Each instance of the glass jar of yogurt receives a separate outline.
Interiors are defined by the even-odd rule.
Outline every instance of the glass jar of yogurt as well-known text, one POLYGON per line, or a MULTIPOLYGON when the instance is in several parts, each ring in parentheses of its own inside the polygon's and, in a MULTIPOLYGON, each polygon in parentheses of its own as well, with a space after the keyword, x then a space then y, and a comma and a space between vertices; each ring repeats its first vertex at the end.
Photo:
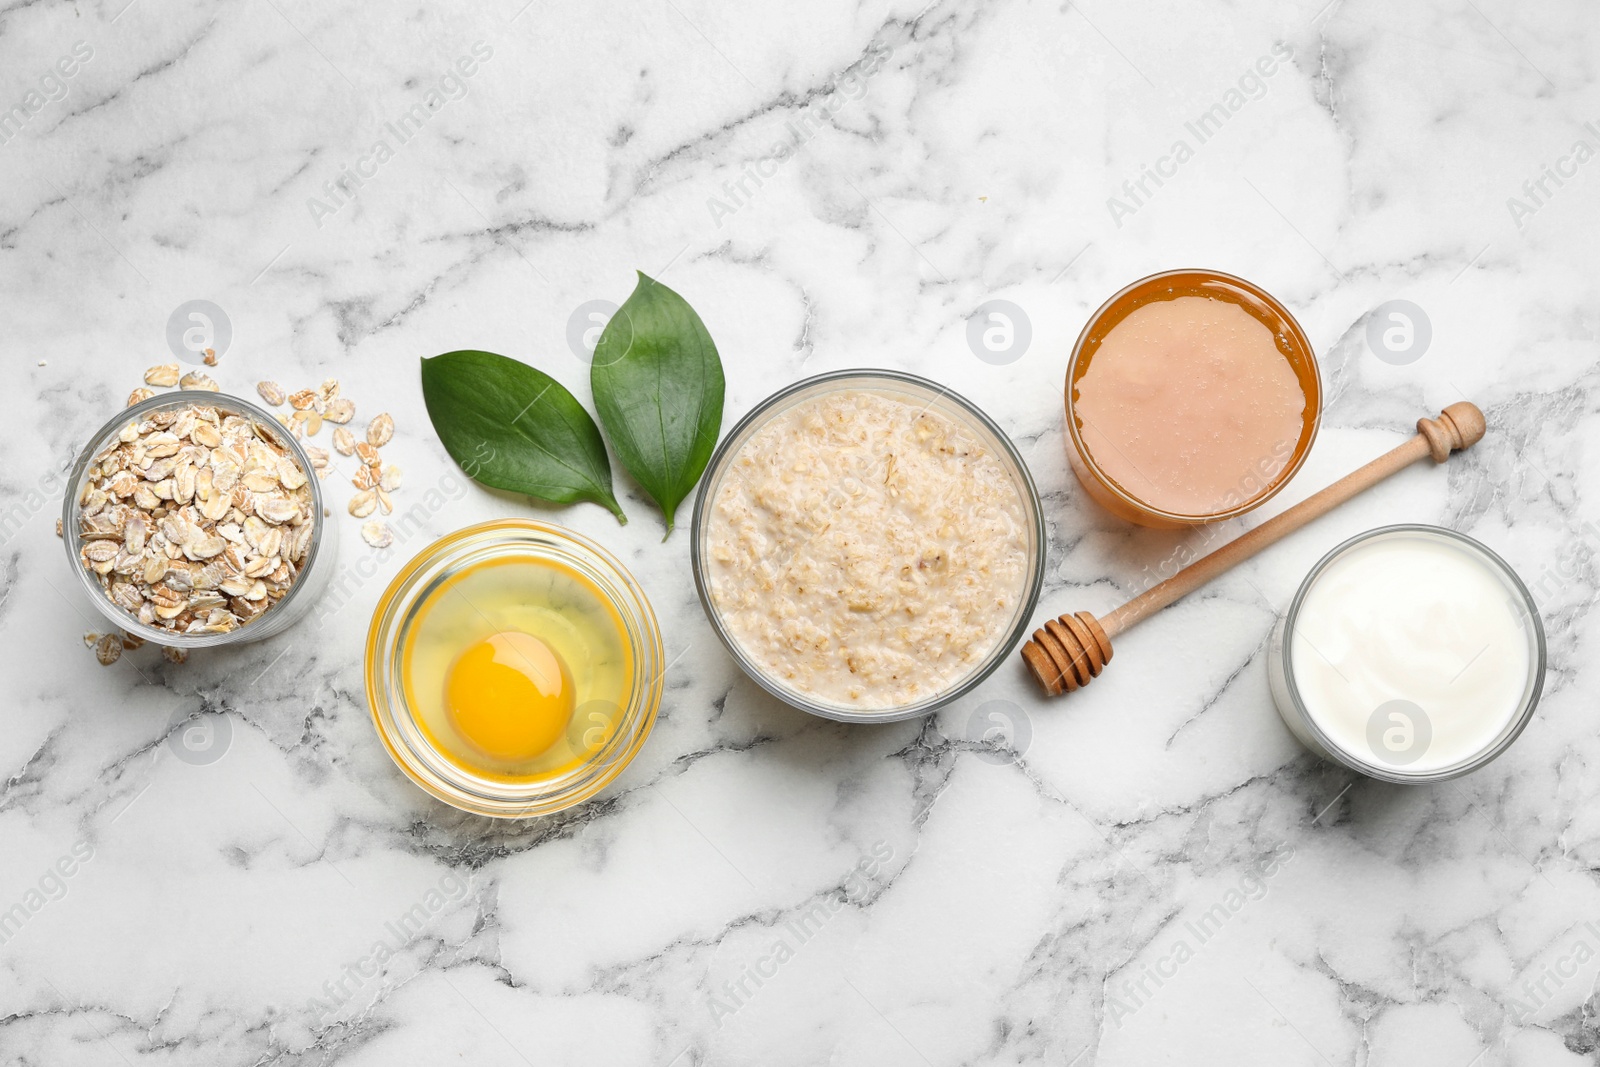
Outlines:
POLYGON ((1471 537, 1432 525, 1395 525, 1368 531, 1337 546, 1311 570, 1273 633, 1268 652, 1269 681, 1277 708, 1293 734, 1313 752, 1374 778, 1401 783, 1441 781, 1471 772, 1501 754, 1528 724, 1541 694, 1547 650, 1539 612, 1524 584, 1500 557, 1471 537))

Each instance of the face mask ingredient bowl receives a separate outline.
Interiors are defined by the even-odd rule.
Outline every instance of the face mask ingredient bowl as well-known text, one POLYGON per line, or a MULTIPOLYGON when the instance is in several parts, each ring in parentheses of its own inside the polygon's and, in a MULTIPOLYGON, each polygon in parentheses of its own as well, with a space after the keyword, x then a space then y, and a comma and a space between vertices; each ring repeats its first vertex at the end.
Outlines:
POLYGON ((616 778, 640 750, 654 723, 662 694, 663 654, 659 629, 643 590, 615 558, 598 545, 559 526, 523 518, 477 524, 448 535, 424 549, 401 570, 380 599, 369 630, 366 658, 366 690, 376 730, 397 765, 417 785, 446 804, 480 815, 515 818, 550 814, 587 800, 616 778))
POLYGON ((158 644, 187 649, 235 644, 274 636, 304 616, 324 590, 334 565, 333 526, 324 521, 322 488, 308 454, 271 413, 228 394, 194 390, 159 395, 122 410, 96 432, 76 460, 63 504, 62 537, 72 567, 97 610, 117 629, 158 644))
POLYGON ((1527 725, 1539 700, 1545 667, 1545 638, 1539 613, 1523 583, 1502 559, 1474 539, 1439 526, 1399 525, 1372 530, 1340 544, 1313 568, 1273 633, 1268 652, 1269 680, 1276 705, 1286 724, 1310 750, 1371 777, 1398 783, 1434 782, 1469 773, 1503 753, 1527 725))
POLYGON ((898 372, 850 370, 818 376, 785 388, 761 403, 729 433, 711 460, 694 515, 691 551, 696 585, 712 628, 744 671, 767 691, 799 709, 842 722, 885 722, 925 715, 971 691, 997 667, 1024 634, 1041 588, 1045 534, 1038 496, 1025 465, 1003 431, 970 402, 931 381, 898 372))
POLYGON ((1301 467, 1317 433, 1322 402, 1319 370, 1309 341, 1288 310, 1268 293, 1244 279, 1208 270, 1180 270, 1149 276, 1121 290, 1097 310, 1081 332, 1069 364, 1065 400, 1069 463, 1089 495, 1113 514, 1144 526, 1178 528, 1224 520, 1250 511, 1275 495, 1301 467))

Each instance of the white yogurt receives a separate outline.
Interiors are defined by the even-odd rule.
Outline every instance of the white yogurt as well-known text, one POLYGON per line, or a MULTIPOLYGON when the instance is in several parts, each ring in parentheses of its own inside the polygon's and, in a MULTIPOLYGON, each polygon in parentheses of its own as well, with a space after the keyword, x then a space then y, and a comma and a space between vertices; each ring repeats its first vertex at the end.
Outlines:
POLYGON ((1537 700, 1543 668, 1543 635, 1537 614, 1516 576, 1474 540, 1434 527, 1397 527, 1371 533, 1344 545, 1311 577, 1273 643, 1272 682, 1278 707, 1293 730, 1313 749, 1335 748, 1345 763, 1395 779, 1469 770, 1482 755, 1510 742, 1537 700))

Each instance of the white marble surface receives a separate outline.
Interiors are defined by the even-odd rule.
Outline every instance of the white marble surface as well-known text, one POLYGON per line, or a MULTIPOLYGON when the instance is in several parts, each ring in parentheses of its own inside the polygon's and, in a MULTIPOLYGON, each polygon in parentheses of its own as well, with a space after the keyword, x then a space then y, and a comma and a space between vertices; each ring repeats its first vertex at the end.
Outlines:
POLYGON ((1600 149, 1600 14, 1579 0, 1180 4, 710 2, 408 4, 25 0, 0 6, 0 103, 30 112, 0 147, 0 291, 4 291, 0 638, 8 679, 0 754, 0 906, 26 915, 0 947, 0 1061, 9 1064, 1106 1064, 1571 1064, 1596 1062, 1600 912, 1595 599, 1600 545, 1597 194, 1600 163, 1569 158, 1575 140, 1600 149), (167 316, 187 299, 214 300, 234 328, 217 375, 228 389, 338 377, 364 413, 392 411, 409 506, 455 471, 429 430, 417 384, 417 357, 474 345, 534 362, 588 398, 586 367, 567 347, 569 316, 587 300, 625 298, 638 267, 693 301, 724 354, 730 422, 778 385, 828 368, 892 365, 948 382, 989 410, 1022 446, 1046 500, 1052 542, 1040 616, 1117 604, 1184 539, 1128 527, 1090 504, 1065 466, 1060 385, 1070 345, 1092 307, 1143 273, 1199 264, 1255 278, 1293 306, 1318 348, 1329 401, 1315 454, 1280 506, 1399 442, 1417 417, 1468 396, 1489 412, 1491 437, 1443 469, 1416 467, 1117 642, 1117 662, 1090 690, 1047 706, 1012 664, 961 705, 924 722, 850 729, 785 709, 741 677, 710 634, 688 579, 686 532, 666 541, 638 489, 624 482, 626 529, 594 505, 551 511, 465 486, 427 521, 427 536, 500 514, 547 514, 611 545, 647 586, 676 659, 657 731, 618 787, 563 817, 498 825, 435 804, 397 773, 372 733, 362 692, 362 637, 378 590, 425 536, 376 556, 344 522, 344 564, 371 574, 330 626, 171 666, 146 648, 103 670, 79 642, 89 622, 53 532, 52 475, 164 353, 167 316), (1410 790, 1363 781, 1300 750, 1271 709, 1261 654, 1271 625, 1311 562, 1346 535, 1396 520, 1446 523, 1494 546, 1536 586, 1551 640, 1547 699, 1505 758, 1460 782, 1410 790), (1431 347, 1406 366, 1380 362, 1365 342, 1368 313, 1392 298, 1415 302, 1431 321, 1431 347), (1033 339, 1016 361, 995 367, 968 349, 965 319, 991 298, 1025 308, 1033 339), (1018 758, 986 759, 970 720, 984 701, 1012 702, 1018 758), (204 712, 222 757, 202 764, 168 723, 204 712), (430 112, 426 94, 479 41, 493 53, 430 112), (1221 902, 1229 921, 1175 967, 1188 924, 1221 902), (341 206, 322 187, 359 164, 371 177, 341 206), (93 54, 67 80, 41 82, 81 40, 93 54), (384 126, 421 103, 427 121, 402 144, 384 126), (1220 102, 1228 116, 1202 144, 1186 125, 1220 102), (1159 163, 1170 176, 1134 200, 1122 187, 1159 163), (1532 199, 1522 186, 1558 164, 1572 175, 1532 199), (420 933, 390 926, 420 904, 420 933), (393 158, 364 162, 385 135, 393 158))

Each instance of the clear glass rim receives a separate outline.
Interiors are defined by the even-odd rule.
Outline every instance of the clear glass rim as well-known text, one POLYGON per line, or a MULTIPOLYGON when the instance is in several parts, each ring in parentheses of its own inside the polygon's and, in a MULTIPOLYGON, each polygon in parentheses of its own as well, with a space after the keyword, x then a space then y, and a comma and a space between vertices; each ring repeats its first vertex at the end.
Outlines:
POLYGON ((1250 512, 1273 498, 1292 481, 1307 460, 1319 434, 1322 417, 1322 384, 1319 364, 1308 336, 1288 308, 1262 287, 1241 277, 1210 268, 1193 267, 1161 271, 1130 282, 1104 301, 1091 315, 1078 335, 1070 357, 1065 380, 1065 401, 1067 430, 1072 446, 1099 485, 1128 506, 1171 523, 1182 526, 1204 525, 1228 520, 1250 512), (1087 339, 1105 314, 1129 293, 1141 287, 1167 279, 1186 275, 1204 276, 1237 286, 1266 304, 1288 324, 1304 347, 1311 375, 1316 384, 1316 397, 1306 396, 1308 402, 1315 401, 1316 411, 1303 448, 1298 442, 1289 462, 1269 486, 1259 494, 1230 509, 1199 515, 1164 511, 1128 493, 1102 471, 1077 428, 1073 387, 1087 339))
POLYGON ((440 801, 472 814, 505 819, 531 818, 554 813, 586 801, 615 780, 637 755, 653 729, 664 688, 664 654, 659 627, 649 600, 632 574, 607 549, 565 527, 533 519, 513 517, 481 522, 450 533, 424 547, 399 570, 380 597, 371 620, 365 650, 364 675, 370 713, 375 730, 396 766, 416 785, 440 801), (403 625, 418 603, 425 574, 496 544, 533 543, 535 537, 556 542, 603 577, 602 591, 621 619, 635 655, 636 676, 616 732, 622 743, 574 772, 576 777, 547 792, 517 792, 514 787, 490 788, 475 782, 424 741, 401 692, 398 676, 403 625))
POLYGON ((1048 538, 1039 494, 1026 463, 1006 432, 970 400, 946 386, 916 375, 891 369, 858 368, 834 371, 808 377, 777 390, 754 406, 723 438, 709 461, 696 502, 691 525, 691 563, 696 590, 704 613, 720 642, 748 677, 768 693, 794 708, 835 721, 858 723, 887 723, 925 716, 965 696, 995 672, 1027 632, 1041 595, 1048 538), (1013 625, 984 662, 951 688, 904 707, 875 710, 856 709, 813 700, 771 678, 747 656, 725 626, 710 597, 704 557, 710 502, 720 485, 726 465, 756 426, 779 412, 799 392, 835 383, 841 386, 888 386, 931 395, 930 403, 946 400, 1001 445, 1012 478, 1021 488, 1033 537, 1028 579, 1013 625))
POLYGON ((1443 781, 1464 775, 1491 762, 1511 746, 1530 721, 1541 697, 1546 667, 1546 637, 1538 608, 1525 584, 1510 565, 1495 552, 1471 536, 1440 526, 1414 523, 1382 526, 1350 537, 1325 554, 1303 580, 1284 617, 1281 663, 1287 694, 1300 721, 1325 752, 1349 768, 1367 776, 1394 783, 1411 784, 1443 781), (1305 601, 1320 575, 1338 558, 1373 539, 1407 533, 1434 535, 1458 542, 1499 572, 1510 590, 1519 597, 1533 631, 1535 655, 1530 658, 1530 677, 1520 709, 1492 746, 1457 764, 1424 772, 1407 772, 1403 769, 1362 760, 1332 740, 1304 706, 1293 673, 1293 643, 1298 616, 1305 601))
POLYGON ((98 429, 79 453, 68 479, 62 512, 62 538, 70 564, 81 586, 102 615, 120 630, 161 646, 199 648, 245 643, 274 636, 279 629, 260 629, 275 613, 288 612, 311 583, 306 580, 322 551, 327 518, 321 479, 303 445, 278 422, 276 415, 238 396, 226 393, 191 389, 158 394, 121 410, 98 429), (275 605, 238 629, 218 634, 182 634, 145 624, 110 600, 79 559, 82 542, 78 529, 79 500, 89 465, 127 425, 157 411, 191 405, 218 407, 219 412, 250 417, 275 437, 275 441, 290 451, 306 476, 311 491, 314 523, 312 539, 297 579, 275 605))

